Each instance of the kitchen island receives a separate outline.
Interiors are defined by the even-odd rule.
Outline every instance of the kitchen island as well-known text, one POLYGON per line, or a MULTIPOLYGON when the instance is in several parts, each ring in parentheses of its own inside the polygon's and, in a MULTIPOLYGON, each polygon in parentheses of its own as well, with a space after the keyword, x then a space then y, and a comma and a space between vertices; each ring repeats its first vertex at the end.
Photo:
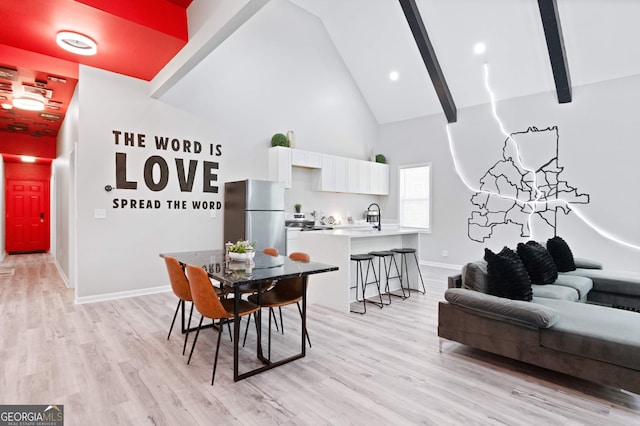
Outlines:
MULTIPOLYGON (((296 250, 308 253, 313 261, 336 265, 340 269, 336 271, 316 276, 309 280, 308 295, 309 303, 318 303, 346 313, 350 311, 350 303, 355 301, 355 290, 349 288, 355 285, 355 265, 350 260, 350 254, 360 254, 375 251, 389 250, 402 247, 419 249, 419 237, 421 230, 383 224, 381 231, 369 227, 363 228, 326 230, 306 232, 299 232, 296 242, 296 250)), ((409 271, 409 279, 412 288, 418 288, 419 280, 417 269, 413 259, 408 259, 409 271)), ((398 279, 390 280, 390 290, 400 290, 400 283, 398 279)), ((374 296, 374 286, 368 286, 367 297, 374 296)), ((378 258, 374 258, 377 273, 378 258)), ((381 287, 384 292, 384 277, 381 282, 381 287)), ((392 268, 391 275, 396 275, 395 268, 392 268)), ((400 267, 399 256, 395 257, 400 267)), ((370 281, 374 277, 370 271, 370 281)))

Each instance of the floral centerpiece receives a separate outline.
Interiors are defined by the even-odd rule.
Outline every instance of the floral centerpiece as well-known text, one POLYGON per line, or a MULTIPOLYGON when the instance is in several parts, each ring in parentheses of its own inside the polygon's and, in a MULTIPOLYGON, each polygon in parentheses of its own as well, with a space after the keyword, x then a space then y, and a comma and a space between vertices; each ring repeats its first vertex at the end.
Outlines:
POLYGON ((236 243, 229 246, 229 257, 233 260, 243 260, 252 259, 255 254, 255 242, 251 242, 244 240, 238 240, 236 243))

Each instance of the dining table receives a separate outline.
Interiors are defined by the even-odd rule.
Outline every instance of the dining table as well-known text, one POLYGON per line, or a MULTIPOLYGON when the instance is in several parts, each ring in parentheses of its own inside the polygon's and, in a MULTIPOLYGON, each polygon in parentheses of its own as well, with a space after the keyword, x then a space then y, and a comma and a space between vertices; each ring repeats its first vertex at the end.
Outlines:
POLYGON ((160 257, 169 256, 176 258, 184 268, 187 264, 202 267, 207 273, 210 278, 218 282, 223 289, 227 287, 234 295, 233 340, 233 369, 234 381, 238 381, 277 367, 306 356, 306 344, 305 340, 307 301, 307 283, 309 275, 324 273, 338 270, 337 266, 311 261, 305 262, 293 260, 286 256, 279 255, 275 256, 265 254, 261 252, 255 252, 254 256, 245 260, 237 261, 230 259, 225 250, 199 250, 193 251, 160 253, 160 257), (257 313, 258 329, 256 352, 256 357, 260 362, 260 366, 241 372, 239 370, 239 346, 241 323, 241 318, 239 314, 239 303, 240 299, 247 289, 255 289, 259 306, 263 287, 282 279, 302 277, 303 281, 302 286, 303 290, 301 304, 301 347, 300 352, 282 359, 274 361, 264 356, 262 349, 261 332, 261 318, 260 309, 257 313))

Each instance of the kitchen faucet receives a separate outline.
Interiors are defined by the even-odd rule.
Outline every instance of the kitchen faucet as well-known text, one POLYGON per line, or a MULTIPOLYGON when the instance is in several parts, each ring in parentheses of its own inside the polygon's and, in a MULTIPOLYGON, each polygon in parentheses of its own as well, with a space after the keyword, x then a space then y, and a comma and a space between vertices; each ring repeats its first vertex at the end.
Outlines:
POLYGON ((377 226, 374 226, 374 229, 379 229, 377 230, 381 231, 381 213, 380 206, 376 203, 371 203, 367 209, 368 211, 373 206, 377 207, 378 213, 378 222, 377 226))

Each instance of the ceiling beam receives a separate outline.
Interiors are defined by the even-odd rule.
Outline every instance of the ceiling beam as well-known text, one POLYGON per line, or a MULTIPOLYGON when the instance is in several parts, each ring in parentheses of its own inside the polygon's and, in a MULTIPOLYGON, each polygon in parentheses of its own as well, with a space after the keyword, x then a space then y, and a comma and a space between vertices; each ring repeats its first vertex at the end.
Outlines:
POLYGON ((401 6, 426 67, 448 122, 454 124, 457 120, 457 110, 443 73, 438 61, 433 47, 428 36, 427 32, 417 6, 414 0, 399 0, 401 6))
POLYGON ((559 103, 568 103, 572 101, 572 90, 566 55, 560 20, 557 8, 557 4, 556 0, 538 0, 538 4, 542 21, 553 74, 559 103))

